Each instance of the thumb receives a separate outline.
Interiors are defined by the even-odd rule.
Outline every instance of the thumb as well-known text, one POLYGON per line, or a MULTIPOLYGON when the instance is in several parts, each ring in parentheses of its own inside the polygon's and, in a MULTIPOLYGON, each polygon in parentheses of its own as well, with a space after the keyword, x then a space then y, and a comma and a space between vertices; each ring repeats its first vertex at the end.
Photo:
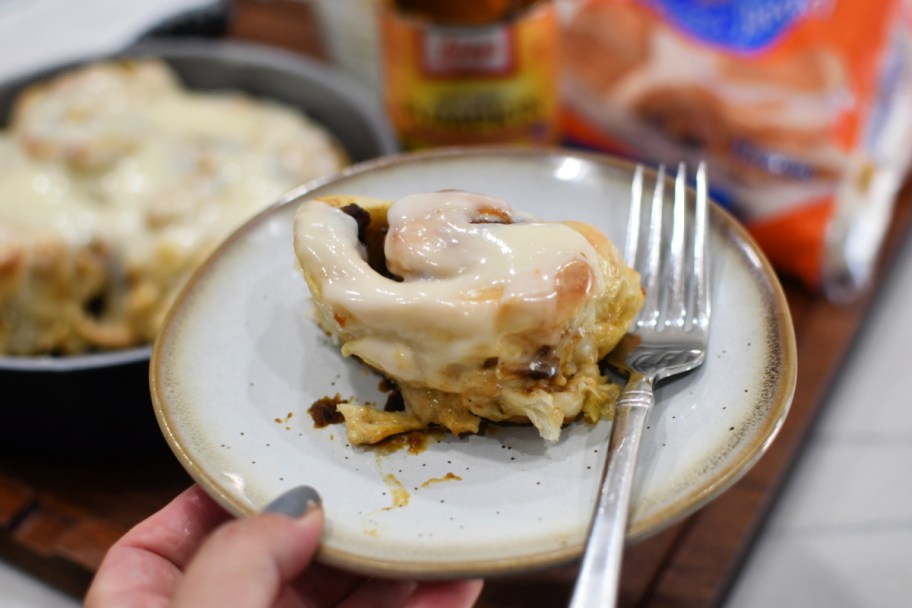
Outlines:
POLYGON ((273 604, 286 583, 298 576, 311 562, 318 546, 323 527, 323 515, 319 495, 312 488, 301 486, 283 494, 266 508, 263 513, 228 523, 216 530, 203 544, 188 566, 174 598, 173 607, 234 606, 241 608, 268 606, 273 604))

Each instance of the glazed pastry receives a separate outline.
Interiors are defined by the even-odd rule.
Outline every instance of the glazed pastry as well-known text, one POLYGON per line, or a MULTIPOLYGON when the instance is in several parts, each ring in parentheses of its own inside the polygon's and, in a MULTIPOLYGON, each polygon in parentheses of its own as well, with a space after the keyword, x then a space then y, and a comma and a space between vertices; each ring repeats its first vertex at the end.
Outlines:
POLYGON ((348 160, 335 141, 323 128, 291 108, 233 93, 198 93, 185 90, 165 63, 148 60, 92 64, 31 87, 18 98, 9 130, 0 133, 0 355, 72 354, 98 349, 114 349, 151 342, 168 307, 190 272, 234 229, 289 188, 342 167, 348 160))
POLYGON ((637 273, 626 266, 612 243, 593 226, 577 222, 543 222, 524 217, 498 198, 458 190, 409 195, 393 203, 365 197, 330 197, 304 202, 296 215, 294 248, 315 302, 319 323, 338 340, 343 355, 355 356, 391 379, 402 393, 407 409, 386 420, 379 410, 366 414, 353 405, 341 407, 352 443, 373 443, 389 435, 418 427, 441 426, 457 434, 478 432, 482 420, 532 423, 546 440, 558 440, 562 426, 582 414, 591 422, 608 414, 619 390, 599 372, 598 363, 622 338, 644 300, 637 273), (361 428, 364 419, 373 426, 368 433, 361 428))

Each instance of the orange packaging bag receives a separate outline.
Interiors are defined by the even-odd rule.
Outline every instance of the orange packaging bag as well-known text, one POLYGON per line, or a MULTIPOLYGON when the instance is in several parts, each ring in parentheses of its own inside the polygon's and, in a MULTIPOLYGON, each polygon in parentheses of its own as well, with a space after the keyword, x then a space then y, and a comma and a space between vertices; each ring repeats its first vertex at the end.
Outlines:
POLYGON ((850 298, 866 286, 892 212, 892 204, 908 165, 912 143, 912 61, 909 1, 893 0, 568 0, 562 3, 562 70, 563 124, 567 138, 576 143, 657 162, 673 163, 707 160, 715 196, 742 219, 778 270, 837 300, 850 298))

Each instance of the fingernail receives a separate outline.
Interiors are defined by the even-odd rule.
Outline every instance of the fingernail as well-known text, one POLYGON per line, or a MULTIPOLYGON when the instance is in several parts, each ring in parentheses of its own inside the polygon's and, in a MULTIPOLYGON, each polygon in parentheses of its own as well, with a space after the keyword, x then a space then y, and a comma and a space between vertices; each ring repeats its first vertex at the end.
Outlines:
POLYGON ((289 517, 296 518, 301 516, 310 510, 322 504, 320 496, 314 488, 307 486, 298 486, 287 491, 280 495, 266 506, 263 511, 267 513, 276 513, 285 515, 289 517))

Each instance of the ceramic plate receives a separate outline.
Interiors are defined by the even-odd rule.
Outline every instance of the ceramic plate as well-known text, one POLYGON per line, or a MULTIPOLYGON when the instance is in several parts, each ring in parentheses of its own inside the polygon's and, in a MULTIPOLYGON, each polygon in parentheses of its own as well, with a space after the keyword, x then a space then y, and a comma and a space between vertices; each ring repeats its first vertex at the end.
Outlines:
MULTIPOLYGON (((320 555, 325 562, 372 575, 436 578, 503 573, 566 563, 581 555, 609 436, 610 422, 571 424, 556 443, 546 443, 532 427, 498 426, 484 436, 443 437, 414 452, 356 448, 348 444, 342 424, 317 429, 306 410, 315 400, 334 395, 383 404, 378 377, 356 361, 344 359, 313 319, 309 292, 297 266, 292 244, 292 220, 300 200, 327 194, 356 194, 395 199, 411 193, 450 188, 472 190, 502 197, 518 209, 546 219, 578 219, 597 225, 618 244, 623 242, 632 166, 606 157, 555 150, 458 149, 391 157, 359 165, 330 180, 305 186, 240 229, 198 272, 173 308, 154 350, 151 371, 153 400, 165 437, 190 474, 222 504, 238 515, 257 511, 284 490, 303 483, 315 487, 323 497, 328 521, 320 555)), ((701 369, 661 386, 642 442, 629 529, 630 540, 640 539, 689 514, 718 495, 751 467, 774 437, 789 408, 795 381, 795 343, 788 309, 775 275, 739 224, 715 207, 711 219, 714 306, 708 355, 701 369)))

